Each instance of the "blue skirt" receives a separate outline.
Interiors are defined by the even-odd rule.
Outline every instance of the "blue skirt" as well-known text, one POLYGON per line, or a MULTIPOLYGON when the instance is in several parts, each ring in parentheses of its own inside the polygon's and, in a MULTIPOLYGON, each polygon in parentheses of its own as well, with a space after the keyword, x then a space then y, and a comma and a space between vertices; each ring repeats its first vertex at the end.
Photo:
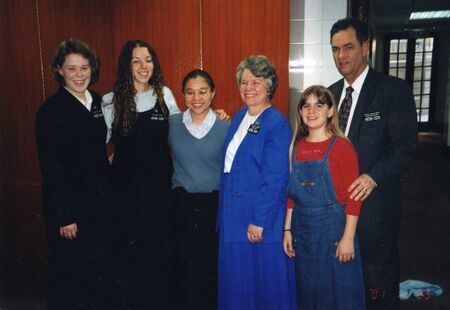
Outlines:
POLYGON ((261 310, 266 309, 293 309, 297 309, 295 297, 295 269, 292 258, 290 259, 284 254, 281 242, 265 243, 224 243, 221 237, 219 248, 219 274, 218 309, 234 309, 232 310, 244 309, 248 310, 255 309, 261 310))

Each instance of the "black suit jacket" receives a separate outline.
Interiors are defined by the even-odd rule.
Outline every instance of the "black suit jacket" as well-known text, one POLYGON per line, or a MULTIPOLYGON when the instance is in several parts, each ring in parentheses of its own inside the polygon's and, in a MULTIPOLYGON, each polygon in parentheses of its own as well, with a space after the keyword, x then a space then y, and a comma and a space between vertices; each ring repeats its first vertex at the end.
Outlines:
POLYGON ((44 206, 44 213, 50 230, 55 230, 59 227, 75 223, 79 225, 94 222, 102 211, 102 196, 101 192, 107 169, 107 162, 105 145, 106 137, 106 126, 101 108, 101 97, 90 90, 93 100, 90 112, 77 99, 64 88, 60 88, 58 92, 46 100, 37 113, 35 126, 37 146, 40 166, 42 175, 42 191, 44 206))
MULTIPOLYGON (((369 225, 382 222, 390 221, 396 218, 399 210, 399 175, 413 156, 417 140, 417 118, 414 100, 410 86, 403 80, 381 74, 370 68, 361 90, 350 127, 348 138, 353 144, 358 154, 360 166, 360 174, 365 173, 371 176, 378 185, 363 204, 359 221, 360 225, 369 225)), ((337 101, 340 99, 345 80, 341 79, 329 87, 337 101)))

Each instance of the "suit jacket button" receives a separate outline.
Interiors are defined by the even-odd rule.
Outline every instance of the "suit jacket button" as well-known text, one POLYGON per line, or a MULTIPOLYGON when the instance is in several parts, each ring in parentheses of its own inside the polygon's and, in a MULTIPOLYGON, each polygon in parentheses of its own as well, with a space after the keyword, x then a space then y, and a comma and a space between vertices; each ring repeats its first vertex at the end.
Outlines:
POLYGON ((241 193, 240 192, 236 192, 236 196, 239 197, 241 196, 241 193))

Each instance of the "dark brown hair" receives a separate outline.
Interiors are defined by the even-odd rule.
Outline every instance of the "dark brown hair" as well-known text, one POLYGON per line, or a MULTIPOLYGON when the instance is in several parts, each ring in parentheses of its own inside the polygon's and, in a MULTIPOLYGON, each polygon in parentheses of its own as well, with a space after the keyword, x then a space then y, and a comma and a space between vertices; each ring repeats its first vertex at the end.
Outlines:
POLYGON ((65 85, 65 81, 63 76, 58 72, 63 65, 66 60, 66 57, 71 54, 78 54, 89 61, 91 72, 91 79, 90 84, 94 83, 98 80, 99 76, 99 60, 97 55, 85 42, 75 39, 71 39, 62 41, 56 50, 51 66, 51 71, 53 74, 56 81, 61 85, 65 85))
POLYGON ((125 135, 132 126, 137 117, 136 104, 136 90, 133 83, 132 68, 131 62, 133 49, 139 47, 145 47, 151 56, 154 68, 152 75, 147 83, 152 86, 153 90, 157 97, 157 103, 164 115, 169 116, 169 111, 165 102, 163 89, 165 85, 163 76, 158 58, 153 48, 146 42, 139 40, 131 40, 124 45, 119 56, 119 61, 114 89, 114 95, 113 99, 114 107, 114 121, 113 126, 125 135))

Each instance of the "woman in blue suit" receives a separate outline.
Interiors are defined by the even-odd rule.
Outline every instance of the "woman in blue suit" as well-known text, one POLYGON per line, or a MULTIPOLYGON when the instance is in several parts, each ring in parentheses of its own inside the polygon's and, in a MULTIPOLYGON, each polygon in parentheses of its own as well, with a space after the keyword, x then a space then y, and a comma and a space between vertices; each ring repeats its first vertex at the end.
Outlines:
POLYGON ((282 242, 283 238, 283 221, 285 214, 286 191, 289 174, 289 143, 292 135, 289 124, 285 117, 272 106, 270 102, 278 85, 278 80, 275 69, 269 60, 264 56, 250 56, 242 61, 237 68, 237 82, 241 97, 246 106, 237 113, 231 124, 225 143, 224 152, 224 164, 221 177, 218 224, 220 236, 219 247, 219 286, 218 309, 295 309, 295 288, 288 277, 293 274, 291 262, 287 261, 283 254, 282 242))

